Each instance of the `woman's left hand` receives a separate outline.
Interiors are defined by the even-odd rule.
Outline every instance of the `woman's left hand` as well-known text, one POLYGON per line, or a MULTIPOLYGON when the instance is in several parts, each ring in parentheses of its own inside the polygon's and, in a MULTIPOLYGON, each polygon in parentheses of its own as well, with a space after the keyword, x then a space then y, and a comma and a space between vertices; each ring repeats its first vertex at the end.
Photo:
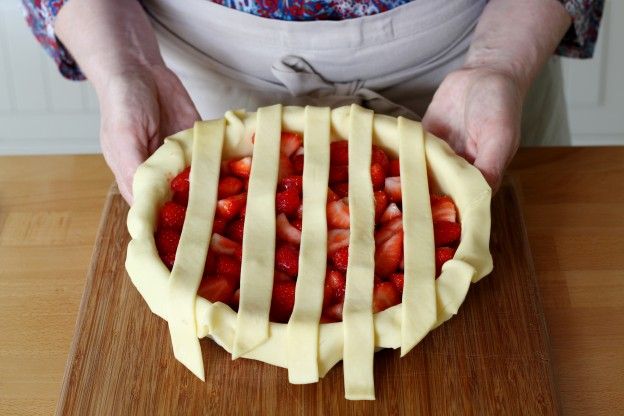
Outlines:
POLYGON ((518 148, 520 139, 520 125, 523 97, 521 90, 513 78, 503 73, 486 67, 481 68, 463 68, 448 74, 436 92, 423 120, 425 129, 448 142, 453 149, 480 170, 492 188, 496 190, 500 184, 504 170, 513 157, 518 148))

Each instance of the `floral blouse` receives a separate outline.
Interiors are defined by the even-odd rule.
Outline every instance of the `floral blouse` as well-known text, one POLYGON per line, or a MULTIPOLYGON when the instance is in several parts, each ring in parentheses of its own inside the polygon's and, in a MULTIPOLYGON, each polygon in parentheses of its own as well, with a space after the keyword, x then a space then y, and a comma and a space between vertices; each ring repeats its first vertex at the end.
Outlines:
MULTIPOLYGON (((411 0, 258 0, 254 1, 242 0, 212 0, 219 4, 263 17, 294 21, 317 20, 340 20, 376 14, 392 9, 406 3, 411 0)), ((54 60, 63 76, 75 80, 85 79, 76 62, 54 34, 53 25, 54 20, 61 8, 68 0, 22 0, 26 20, 37 40, 54 60)), ((599 26, 604 6, 604 0, 560 0, 573 19, 573 23, 557 49, 557 53, 564 56, 580 58, 588 58, 592 56, 597 39, 599 26)))

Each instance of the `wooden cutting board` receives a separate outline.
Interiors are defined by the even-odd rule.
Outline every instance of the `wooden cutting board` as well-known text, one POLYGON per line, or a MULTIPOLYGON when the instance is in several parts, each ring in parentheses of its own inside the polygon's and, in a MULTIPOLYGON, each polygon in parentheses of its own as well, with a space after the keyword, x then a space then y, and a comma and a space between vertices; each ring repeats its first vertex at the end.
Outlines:
POLYGON ((402 360, 398 350, 383 350, 375 355, 376 401, 348 401, 344 399, 342 365, 338 365, 316 385, 292 385, 288 383, 287 370, 251 360, 231 360, 231 356, 207 338, 201 341, 207 375, 206 383, 201 382, 173 358, 166 322, 152 314, 124 271, 125 251, 129 238, 125 224, 128 207, 114 187, 108 196, 81 305, 57 410, 58 414, 86 415, 257 414, 307 414, 328 415, 349 413, 382 415, 389 414, 429 415, 434 414, 558 414, 558 405, 550 365, 548 339, 530 252, 514 186, 507 180, 493 201, 492 251, 495 267, 493 273, 472 287, 458 315, 431 333, 402 360))

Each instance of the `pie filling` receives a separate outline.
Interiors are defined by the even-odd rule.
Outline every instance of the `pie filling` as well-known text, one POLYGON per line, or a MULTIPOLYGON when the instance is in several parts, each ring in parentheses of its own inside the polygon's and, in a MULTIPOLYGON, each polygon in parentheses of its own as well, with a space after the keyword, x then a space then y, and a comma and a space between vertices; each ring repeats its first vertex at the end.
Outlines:
MULTIPOLYGON (((248 181, 251 169, 252 156, 226 161, 221 164, 218 191, 218 199, 210 244, 198 295, 212 302, 222 302, 238 310, 243 235, 248 181)), ((303 140, 299 134, 283 132, 281 136, 281 148, 278 184, 276 196, 276 235, 275 268, 270 317, 271 322, 287 323, 294 308, 302 223, 302 206, 303 140)), ((372 145, 371 174, 375 203, 375 277, 373 297, 373 312, 378 312, 400 303, 403 290, 403 236, 401 190, 399 159, 390 158, 382 148, 372 145)), ((330 150, 330 165, 327 206, 328 252, 321 323, 342 321, 342 312, 345 293, 349 243, 348 163, 348 141, 333 141, 330 150)), ((173 266, 188 203, 190 166, 171 180, 172 200, 165 203, 161 209, 155 235, 156 245, 161 259, 170 270, 173 266)), ((453 200, 447 196, 430 194, 435 245, 436 278, 440 273, 441 266, 453 257, 461 236, 461 227, 453 200)))

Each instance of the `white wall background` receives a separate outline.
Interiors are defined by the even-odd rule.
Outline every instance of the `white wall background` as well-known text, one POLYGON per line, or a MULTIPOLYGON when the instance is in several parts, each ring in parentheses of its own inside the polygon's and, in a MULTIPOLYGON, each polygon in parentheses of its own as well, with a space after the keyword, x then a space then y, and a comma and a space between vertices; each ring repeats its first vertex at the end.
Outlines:
MULTIPOLYGON (((58 73, 55 66, 35 41, 24 21, 18 0, 0 0, 0 154, 79 153, 99 152, 98 135, 98 107, 95 95, 88 82, 73 82, 63 79, 58 73)), ((624 1, 612 0, 608 2, 594 59, 588 61, 564 60, 564 72, 566 95, 574 145, 589 145, 624 144, 624 48, 620 47, 624 35, 624 1)))

